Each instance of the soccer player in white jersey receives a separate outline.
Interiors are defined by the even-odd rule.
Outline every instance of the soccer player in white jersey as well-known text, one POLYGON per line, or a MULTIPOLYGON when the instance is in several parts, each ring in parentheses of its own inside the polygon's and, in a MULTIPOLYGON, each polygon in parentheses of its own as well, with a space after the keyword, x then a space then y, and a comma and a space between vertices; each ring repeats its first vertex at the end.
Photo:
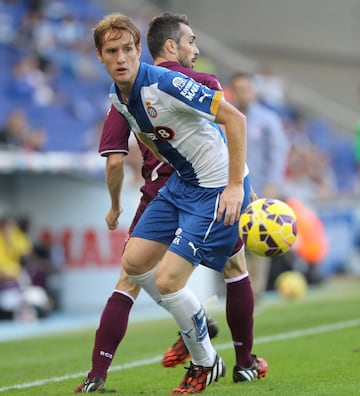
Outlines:
POLYGON ((223 99, 221 91, 213 91, 178 73, 140 63, 140 33, 129 17, 117 14, 105 17, 96 27, 94 35, 98 57, 114 81, 110 95, 113 104, 128 121, 133 131, 137 132, 159 155, 173 165, 176 171, 145 211, 130 239, 124 253, 122 264, 133 280, 142 286, 156 301, 173 315, 179 326, 192 357, 191 365, 181 384, 173 390, 173 394, 185 394, 202 392, 208 384, 224 375, 226 367, 211 345, 207 332, 204 311, 196 297, 186 287, 186 282, 196 266, 202 263, 216 270, 221 271, 238 238, 237 227, 241 206, 249 202, 249 186, 244 177, 246 149, 245 117, 223 99), (226 129, 226 139, 221 130, 212 121, 224 124, 226 129))
MULTIPOLYGON (((233 369, 233 382, 249 381, 266 376, 268 369, 266 360, 252 353, 253 343, 253 313, 254 303, 252 289, 246 266, 243 243, 239 238, 223 271, 226 288, 226 315, 233 342, 235 357, 235 365, 233 369)), ((125 334, 130 311, 141 289, 130 280, 122 267, 119 279, 102 312, 98 328, 96 332, 92 354, 91 368, 83 382, 75 388, 75 393, 93 392, 104 388, 108 370, 114 357, 115 353, 125 334)), ((154 64, 186 75, 214 90, 222 89, 216 75, 194 71, 193 67, 199 52, 195 40, 195 36, 189 24, 188 16, 165 12, 153 18, 149 25, 147 36, 148 48, 154 59, 154 64)), ((123 173, 122 160, 128 151, 128 142, 130 131, 128 123, 112 105, 106 117, 99 145, 99 153, 107 158, 106 170, 107 180, 111 201, 111 208, 106 218, 109 229, 117 229, 121 203, 121 190, 123 173)), ((145 183, 141 188, 142 196, 136 213, 129 229, 130 236, 145 209, 174 171, 173 167, 159 160, 142 144, 138 141, 143 158, 142 172, 145 183)), ((161 362, 164 367, 174 367, 185 362, 190 356, 181 334, 174 344, 167 349, 161 362)), ((214 320, 207 315, 208 330, 210 338, 216 336, 218 329, 214 320)))

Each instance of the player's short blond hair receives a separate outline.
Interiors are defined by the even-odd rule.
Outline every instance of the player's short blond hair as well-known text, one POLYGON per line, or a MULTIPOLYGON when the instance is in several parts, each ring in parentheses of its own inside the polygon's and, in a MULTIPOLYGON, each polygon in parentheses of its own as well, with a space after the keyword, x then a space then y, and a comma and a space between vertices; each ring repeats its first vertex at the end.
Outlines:
POLYGON ((138 46, 140 43, 141 34, 139 29, 131 18, 125 15, 118 13, 105 16, 95 27, 93 35, 96 48, 100 53, 104 44, 104 37, 109 31, 118 32, 121 34, 121 32, 126 31, 130 33, 134 40, 135 45, 138 46))

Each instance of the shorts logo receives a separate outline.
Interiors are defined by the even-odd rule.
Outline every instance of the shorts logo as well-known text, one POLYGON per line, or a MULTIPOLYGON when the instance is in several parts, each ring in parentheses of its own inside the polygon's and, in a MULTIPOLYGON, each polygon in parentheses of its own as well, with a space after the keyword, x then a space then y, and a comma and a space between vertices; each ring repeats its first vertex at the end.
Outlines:
POLYGON ((181 237, 182 229, 180 228, 178 228, 175 233, 175 237, 172 242, 173 243, 176 245, 179 245, 181 240, 182 236, 181 237))
POLYGON ((178 89, 180 92, 185 85, 186 83, 186 80, 180 77, 175 77, 174 79, 173 77, 172 83, 174 87, 178 88, 178 89))
POLYGON ((154 127, 154 133, 157 139, 161 141, 166 141, 174 139, 175 135, 175 134, 174 130, 169 127, 165 126, 158 126, 154 127))
POLYGON ((146 103, 147 109, 147 114, 152 118, 156 118, 158 113, 157 114, 157 110, 151 105, 152 104, 148 102, 146 103))
POLYGON ((192 248, 193 250, 193 255, 196 256, 197 252, 199 249, 200 248, 196 248, 193 242, 189 241, 191 242, 188 242, 188 246, 192 248))

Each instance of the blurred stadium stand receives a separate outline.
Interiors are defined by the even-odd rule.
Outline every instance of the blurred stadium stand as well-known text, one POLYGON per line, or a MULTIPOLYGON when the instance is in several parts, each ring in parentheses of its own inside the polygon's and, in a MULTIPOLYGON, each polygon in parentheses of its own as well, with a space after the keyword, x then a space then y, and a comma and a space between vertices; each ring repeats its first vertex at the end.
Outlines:
POLYGON ((105 93, 109 82, 95 58, 90 30, 98 18, 106 12, 99 2, 79 0, 75 2, 62 0, 45 2, 37 1, 0 1, 0 20, 6 21, 6 25, 1 28, 8 33, 1 36, 0 49, 1 67, 0 90, 0 123, 3 124, 10 111, 19 107, 26 112, 29 122, 34 127, 40 127, 46 130, 48 137, 43 149, 47 151, 54 150, 83 151, 84 135, 91 125, 103 117, 107 106, 105 93), (35 59, 35 63, 31 64, 31 57, 35 59), (84 71, 78 69, 83 65, 84 71))
MULTIPOLYGON (((290 2, 286 0, 274 0, 270 2, 237 0, 226 1, 226 6, 220 5, 216 0, 198 1, 185 0, 180 3, 172 0, 153 0, 152 3, 164 9, 169 8, 177 12, 184 12, 190 15, 201 51, 212 59, 224 86, 229 75, 239 70, 255 73, 261 72, 262 68, 270 66, 276 74, 284 79, 286 87, 286 103, 290 112, 284 115, 291 118, 293 110, 301 112, 307 119, 308 137, 319 150, 328 154, 338 183, 339 194, 359 194, 359 166, 355 161, 354 138, 355 127, 360 118, 360 59, 357 40, 359 29, 358 18, 360 14, 360 6, 357 0, 349 0, 339 3, 334 0, 320 0, 316 2, 290 2), (339 30, 333 30, 333 24, 335 20, 339 30), (223 26, 215 31, 214 26, 223 26)), ((136 0, 132 3, 134 10, 145 6, 144 0, 136 0)), ((116 2, 108 0, 115 7, 116 2)))
MULTIPOLYGON (((133 16, 145 35, 148 20, 165 8, 181 12, 188 7, 201 49, 214 65, 224 84, 231 73, 240 69, 255 73, 261 69, 261 63, 258 59, 249 57, 239 50, 234 38, 227 44, 221 38, 228 38, 229 32, 219 33, 212 35, 200 30, 197 25, 204 26, 203 20, 198 18, 200 6, 193 5, 186 1, 181 4, 171 1, 149 1, 135 0, 122 2, 107 0, 100 1, 90 0, 57 0, 49 1, 1 0, 0 5, 0 56, 1 62, 0 85, 0 125, 3 125, 9 112, 16 108, 25 109, 30 125, 35 128, 43 128, 47 134, 47 139, 42 151, 63 151, 80 152, 90 149, 86 143, 94 126, 102 120, 108 107, 107 90, 110 82, 102 67, 97 61, 93 47, 91 29, 102 15, 114 11, 120 11, 133 16)), ((351 148, 353 132, 359 115, 352 109, 300 84, 294 79, 287 79, 286 99, 288 107, 299 109, 309 117, 308 135, 319 149, 331 154, 335 172, 339 175, 339 189, 351 191, 354 187, 356 172, 355 154, 351 148)), ((143 60, 152 62, 143 40, 143 60)), ((208 9, 209 20, 216 18, 208 9)), ((256 6, 247 13, 255 12, 256 6)), ((94 143, 93 151, 98 149, 94 143)), ((230 8, 236 6, 231 2, 230 8)), ((226 29, 230 32, 234 27, 226 29)))

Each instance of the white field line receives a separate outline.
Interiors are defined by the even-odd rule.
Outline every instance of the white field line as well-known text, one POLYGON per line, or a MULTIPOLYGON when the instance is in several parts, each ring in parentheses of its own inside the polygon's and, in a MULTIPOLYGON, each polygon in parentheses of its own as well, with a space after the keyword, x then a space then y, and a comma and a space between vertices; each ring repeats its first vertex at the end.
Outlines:
MULTIPOLYGON (((314 327, 266 336, 260 337, 254 340, 256 345, 263 344, 271 342, 287 340, 313 335, 346 329, 360 326, 360 318, 352 320, 340 322, 314 327)), ((0 392, 16 389, 22 389, 45 385, 49 383, 54 383, 77 378, 86 377, 87 371, 85 372, 80 372, 57 377, 52 377, 35 381, 3 387, 0 388, 0 392)), ((112 366, 108 371, 117 371, 144 366, 159 362, 162 360, 162 354, 148 359, 137 360, 133 362, 125 364, 112 366)), ((224 350, 232 348, 232 343, 216 344, 216 350, 224 350)))

